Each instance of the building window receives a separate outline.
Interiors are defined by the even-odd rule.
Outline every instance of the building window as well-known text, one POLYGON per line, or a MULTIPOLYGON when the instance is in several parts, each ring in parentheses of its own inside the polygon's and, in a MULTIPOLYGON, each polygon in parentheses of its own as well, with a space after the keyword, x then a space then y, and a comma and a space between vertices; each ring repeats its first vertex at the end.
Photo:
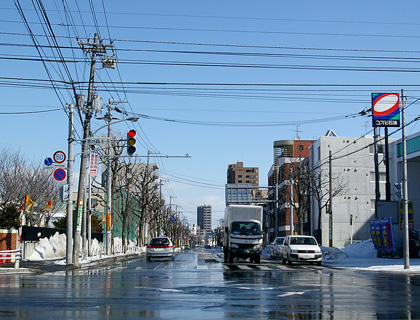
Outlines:
MULTIPOLYGON (((384 152, 384 146, 383 144, 379 144, 377 145, 378 153, 379 154, 383 154, 384 152)), ((370 145, 369 148, 369 152, 370 154, 374 154, 374 145, 370 145)))
MULTIPOLYGON (((379 178, 379 182, 386 182, 386 173, 384 172, 379 172, 378 174, 379 178)), ((370 172, 370 182, 375 182, 375 172, 370 172)))

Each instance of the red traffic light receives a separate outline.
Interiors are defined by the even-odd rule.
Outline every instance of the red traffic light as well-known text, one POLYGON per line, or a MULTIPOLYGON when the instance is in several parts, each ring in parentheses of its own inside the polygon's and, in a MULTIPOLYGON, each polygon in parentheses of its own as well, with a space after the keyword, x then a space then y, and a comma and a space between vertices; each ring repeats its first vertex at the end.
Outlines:
POLYGON ((132 129, 133 130, 128 131, 127 136, 131 138, 134 138, 136 135, 136 131, 132 129))
POLYGON ((127 136, 127 154, 130 156, 134 155, 136 152, 136 131, 133 129, 132 129, 128 131, 127 136))

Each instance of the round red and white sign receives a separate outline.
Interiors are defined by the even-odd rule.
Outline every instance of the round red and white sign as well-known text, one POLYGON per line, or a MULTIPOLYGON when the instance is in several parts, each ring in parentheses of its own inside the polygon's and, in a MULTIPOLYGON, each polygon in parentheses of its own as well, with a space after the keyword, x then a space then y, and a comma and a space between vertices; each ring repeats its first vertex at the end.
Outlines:
POLYGON ((66 154, 62 151, 59 151, 55 152, 53 156, 54 162, 59 163, 59 164, 64 162, 66 159, 66 154))

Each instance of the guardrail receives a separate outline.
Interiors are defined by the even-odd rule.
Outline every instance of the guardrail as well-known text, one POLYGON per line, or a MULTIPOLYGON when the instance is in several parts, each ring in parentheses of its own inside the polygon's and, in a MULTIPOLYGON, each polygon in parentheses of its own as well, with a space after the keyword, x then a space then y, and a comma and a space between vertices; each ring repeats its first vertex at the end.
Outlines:
POLYGON ((6 250, 0 251, 0 264, 9 263, 14 263, 14 265, 15 269, 19 269, 19 263, 21 260, 22 254, 22 250, 20 249, 17 249, 13 250, 6 250))

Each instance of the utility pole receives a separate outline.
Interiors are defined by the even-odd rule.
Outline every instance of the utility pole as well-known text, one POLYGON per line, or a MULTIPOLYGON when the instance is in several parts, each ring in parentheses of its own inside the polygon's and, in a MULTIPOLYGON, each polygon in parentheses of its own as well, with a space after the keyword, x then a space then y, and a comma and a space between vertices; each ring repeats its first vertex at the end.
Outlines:
POLYGON ((107 46, 113 48, 113 44, 105 45, 99 42, 99 38, 97 33, 94 34, 94 43, 88 42, 87 43, 78 41, 80 47, 83 51, 91 54, 91 63, 88 92, 87 103, 85 113, 85 118, 83 124, 83 137, 81 159, 79 179, 77 202, 77 210, 76 229, 74 243, 73 263, 77 268, 79 265, 80 242, 83 212, 85 209, 84 200, 87 162, 87 151, 88 147, 86 140, 90 134, 90 123, 92 116, 92 103, 96 60, 97 54, 105 54, 107 46))
MULTIPOLYGON (((107 206, 106 215, 107 213, 106 222, 106 254, 110 256, 111 250, 111 226, 109 222, 112 222, 110 215, 111 215, 112 199, 112 190, 111 192, 112 184, 111 155, 111 147, 110 142, 108 142, 107 149, 107 161, 106 159, 107 167, 106 189, 107 191, 107 206)), ((108 137, 111 138, 112 136, 112 130, 111 126, 112 116, 112 105, 110 102, 108 105, 108 120, 109 118, 108 127, 108 137)))
POLYGON ((405 122, 405 102, 404 91, 402 88, 401 93, 401 103, 402 137, 402 146, 403 168, 403 183, 402 188, 404 216, 404 269, 409 269, 409 232, 408 209, 408 194, 407 171, 407 156, 406 145, 405 122))
POLYGON ((293 192, 293 170, 294 169, 290 168, 289 178, 290 188, 290 235, 294 235, 294 219, 293 214, 294 216, 293 203, 294 199, 293 192))
POLYGON ((378 138, 378 130, 376 126, 374 128, 374 155, 375 175, 375 219, 379 218, 378 217, 378 202, 380 199, 380 193, 379 174, 379 167, 378 152, 379 150, 377 142, 378 138))
POLYGON ((74 108, 73 104, 68 105, 69 111, 69 125, 68 148, 68 173, 67 177, 68 191, 67 214, 67 225, 66 250, 66 264, 69 265, 73 264, 73 259, 72 255, 73 253, 73 210, 72 195, 73 173, 73 149, 74 133, 73 118, 74 112, 74 108))
POLYGON ((332 205, 332 195, 333 191, 332 190, 333 186, 332 181, 333 181, 332 172, 332 154, 330 149, 329 152, 329 247, 332 247, 333 245, 333 224, 332 205))

